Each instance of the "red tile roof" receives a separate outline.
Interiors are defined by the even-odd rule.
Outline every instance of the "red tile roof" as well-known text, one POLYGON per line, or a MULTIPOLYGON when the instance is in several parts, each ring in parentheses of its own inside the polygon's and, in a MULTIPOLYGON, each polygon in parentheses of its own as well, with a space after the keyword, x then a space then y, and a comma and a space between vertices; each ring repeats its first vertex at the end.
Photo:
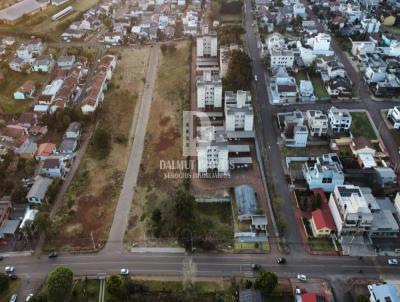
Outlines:
POLYGON ((333 230, 337 229, 336 228, 332 215, 328 209, 324 210, 318 209, 312 212, 312 218, 314 221, 315 225, 318 230, 323 228, 327 228, 333 230))

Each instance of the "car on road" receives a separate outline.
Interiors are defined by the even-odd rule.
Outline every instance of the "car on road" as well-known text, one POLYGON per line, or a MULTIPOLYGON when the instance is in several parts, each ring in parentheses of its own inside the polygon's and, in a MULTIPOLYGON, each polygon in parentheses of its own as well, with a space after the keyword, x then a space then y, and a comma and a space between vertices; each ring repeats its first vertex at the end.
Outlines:
POLYGON ((4 257, 2 256, 0 256, 0 261, 4 259, 4 257))
POLYGON ((58 256, 57 252, 53 251, 49 253, 48 257, 50 258, 54 258, 58 257, 58 256))
POLYGON ((254 81, 258 81, 258 79, 257 75, 254 75, 254 81))
POLYGON ((391 265, 398 265, 398 260, 394 258, 392 259, 388 259, 388 264, 391 265))
POLYGON ((6 266, 5 269, 6 274, 7 273, 11 273, 14 272, 14 267, 12 266, 6 266))
POLYGON ((301 281, 307 281, 307 279, 306 275, 302 274, 298 274, 297 277, 298 280, 301 281))
POLYGON ((286 259, 284 257, 280 257, 276 259, 277 263, 280 264, 285 264, 286 263, 286 259))
POLYGON ((10 299, 10 302, 16 302, 17 300, 17 294, 13 294, 10 299))
POLYGON ((260 264, 252 264, 251 266, 252 270, 257 271, 258 271, 262 268, 260 264))
POLYGON ((122 268, 120 271, 120 275, 125 275, 123 276, 129 275, 129 270, 126 268, 122 268))
POLYGON ((25 301, 27 302, 31 300, 34 295, 32 293, 28 295, 25 301))

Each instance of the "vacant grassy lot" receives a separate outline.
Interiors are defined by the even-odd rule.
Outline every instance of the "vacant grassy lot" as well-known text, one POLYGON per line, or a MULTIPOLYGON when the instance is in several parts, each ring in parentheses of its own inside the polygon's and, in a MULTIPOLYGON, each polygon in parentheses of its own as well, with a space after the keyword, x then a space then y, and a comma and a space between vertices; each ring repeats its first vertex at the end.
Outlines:
POLYGON ((147 68, 149 52, 148 48, 137 50, 133 49, 125 50, 117 64, 117 68, 99 115, 99 125, 111 133, 112 138, 111 151, 105 159, 99 159, 94 147, 90 146, 82 161, 78 171, 65 197, 64 207, 58 213, 53 226, 56 236, 48 240, 47 249, 54 247, 67 250, 84 249, 90 249, 92 245, 91 236, 99 247, 104 243, 108 235, 127 164, 131 143, 129 135, 136 105, 144 84, 142 80, 147 68))
POLYGON ((8 290, 4 292, 0 295, 0 302, 9 302, 10 300, 11 295, 17 293, 20 286, 20 282, 19 280, 15 280, 10 283, 10 286, 8 290))
MULTIPOLYGON (((141 242, 150 239, 146 244, 151 244, 151 238, 146 237, 146 224, 148 215, 155 207, 162 208, 167 207, 176 190, 182 183, 182 179, 172 178, 164 179, 164 174, 171 171, 160 171, 160 160, 182 160, 181 138, 182 128, 182 110, 189 108, 189 92, 190 62, 190 44, 187 40, 176 44, 176 51, 168 51, 163 55, 160 50, 158 72, 150 116, 145 142, 144 150, 139 177, 131 210, 128 230, 124 240, 130 245, 132 241, 141 242)), ((168 244, 174 244, 172 239, 168 244)), ((160 241, 155 243, 159 245, 160 241)))
POLYGON ((351 130, 352 133, 354 137, 356 137, 363 136, 371 140, 376 140, 377 138, 373 128, 366 112, 351 112, 352 119, 351 130))
POLYGON ((5 75, 5 79, 0 85, 0 116, 12 117, 13 116, 26 111, 28 107, 32 104, 32 100, 14 100, 13 94, 17 88, 24 84, 25 81, 30 80, 34 81, 36 84, 36 89, 37 91, 47 82, 48 78, 48 74, 42 73, 35 73, 27 74, 13 71, 8 69, 4 70, 5 75))
POLYGON ((316 97, 327 97, 329 96, 327 92, 323 82, 320 76, 318 75, 313 75, 311 76, 310 77, 310 81, 311 79, 314 89, 314 93, 316 97))
POLYGON ((297 84, 298 85, 299 85, 301 80, 308 80, 307 72, 303 70, 299 70, 298 72, 294 73, 294 76, 296 80, 297 84))
POLYGON ((287 156, 315 156, 327 153, 331 152, 330 151, 329 145, 313 146, 307 146, 307 148, 288 148, 283 145, 282 145, 280 149, 281 149, 281 157, 284 158, 287 156))
POLYGON ((335 250, 331 239, 326 238, 322 239, 309 239, 308 242, 311 250, 317 252, 335 252, 335 250))

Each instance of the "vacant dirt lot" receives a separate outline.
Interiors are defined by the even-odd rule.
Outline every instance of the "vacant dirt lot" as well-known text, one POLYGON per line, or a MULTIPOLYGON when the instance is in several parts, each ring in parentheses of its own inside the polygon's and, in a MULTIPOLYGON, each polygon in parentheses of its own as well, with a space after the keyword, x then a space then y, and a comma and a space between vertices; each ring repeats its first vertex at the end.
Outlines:
POLYGON ((143 242, 151 238, 146 237, 146 217, 156 207, 168 207, 168 202, 175 192, 178 186, 182 184, 182 179, 164 179, 164 171, 160 170, 160 160, 182 160, 181 141, 182 123, 182 110, 188 106, 190 63, 190 43, 186 41, 176 44, 176 49, 160 55, 158 75, 153 100, 149 123, 147 130, 146 140, 139 178, 131 211, 128 230, 125 239, 129 245, 134 241, 141 245, 162 244, 152 240, 143 242))
POLYGON ((113 138, 111 151, 107 158, 103 160, 96 159, 93 155, 90 147, 82 162, 78 172, 67 193, 64 206, 57 215, 53 227, 57 233, 57 239, 50 239, 46 248, 57 247, 65 250, 72 249, 91 249, 93 245, 92 236, 95 244, 100 247, 106 240, 113 217, 116 204, 122 184, 131 145, 130 135, 132 120, 139 104, 138 99, 144 85, 142 79, 145 75, 149 56, 149 47, 140 49, 127 49, 119 53, 115 53, 119 58, 114 76, 100 113, 99 126, 109 130, 113 138))

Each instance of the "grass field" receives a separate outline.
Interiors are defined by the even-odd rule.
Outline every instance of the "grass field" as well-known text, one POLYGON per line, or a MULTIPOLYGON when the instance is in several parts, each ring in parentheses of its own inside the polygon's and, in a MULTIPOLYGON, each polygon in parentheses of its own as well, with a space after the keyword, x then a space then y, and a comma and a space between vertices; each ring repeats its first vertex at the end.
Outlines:
MULTIPOLYGON (((190 44, 187 40, 176 44, 176 51, 168 52, 164 55, 160 51, 158 67, 158 74, 153 99, 149 122, 147 129, 144 150, 139 177, 131 210, 128 230, 124 240, 129 244, 133 241, 140 242, 151 238, 146 237, 146 214, 151 212, 155 207, 165 207, 169 205, 168 201, 182 183, 181 179, 172 178, 164 179, 164 171, 160 170, 160 160, 182 160, 181 140, 182 126, 182 110, 187 109, 189 105, 188 97, 190 72, 190 44)), ((174 239, 167 244, 174 244, 174 239)))
POLYGON ((327 97, 329 96, 327 92, 323 82, 320 76, 318 75, 313 75, 311 76, 310 77, 310 81, 311 79, 314 89, 314 93, 316 97, 327 97))
POLYGON ((333 245, 331 239, 325 238, 323 239, 309 239, 308 242, 309 245, 311 250, 317 252, 335 252, 334 246, 333 245))
POLYGON ((91 237, 92 233, 95 243, 100 245, 105 242, 113 219, 114 211, 121 187, 129 155, 131 143, 130 136, 132 121, 137 101, 143 89, 143 79, 147 68, 149 53, 149 48, 143 48, 138 50, 132 49, 124 50, 123 55, 115 54, 121 58, 117 63, 117 67, 109 90, 106 94, 99 118, 99 124, 110 132, 113 138, 109 155, 104 159, 96 159, 94 150, 89 146, 88 151, 84 156, 76 176, 66 194, 63 207, 56 216, 54 227, 60 233, 54 238, 50 238, 45 249, 57 248, 67 250, 88 249, 92 247, 91 237))
POLYGON ((11 295, 17 293, 20 286, 20 282, 19 280, 15 280, 10 282, 10 286, 8 290, 4 292, 0 295, 0 302, 9 302, 10 300, 11 295))
POLYGON ((11 117, 27 110, 32 103, 32 100, 14 100, 13 94, 17 88, 24 84, 25 81, 30 80, 34 81, 36 84, 36 89, 37 91, 41 89, 43 85, 48 81, 49 75, 44 73, 34 73, 28 74, 17 72, 8 69, 4 71, 5 75, 5 80, 1 83, 0 96, 0 116, 5 116, 11 117))
POLYGON ((299 85, 301 80, 308 80, 308 77, 306 71, 302 70, 297 71, 299 72, 294 73, 294 76, 296 80, 297 85, 299 85))
POLYGON ((354 137, 356 137, 363 136, 371 140, 376 140, 377 138, 373 128, 366 112, 351 112, 352 119, 351 130, 352 133, 354 137))

